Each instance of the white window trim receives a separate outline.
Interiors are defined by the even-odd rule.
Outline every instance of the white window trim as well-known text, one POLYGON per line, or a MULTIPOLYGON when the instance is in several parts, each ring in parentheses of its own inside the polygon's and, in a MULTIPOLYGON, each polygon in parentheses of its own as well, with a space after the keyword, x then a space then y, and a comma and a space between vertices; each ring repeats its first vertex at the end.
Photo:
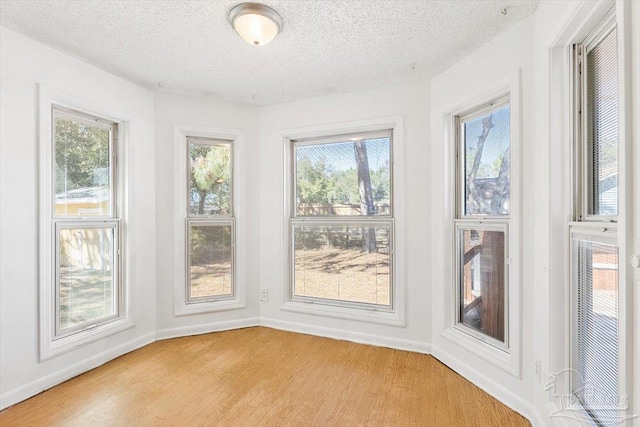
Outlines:
POLYGON ((39 265, 39 362, 43 361, 134 326, 130 316, 130 260, 128 248, 127 227, 129 216, 128 193, 125 189, 132 185, 132 175, 128 169, 133 162, 128 136, 130 117, 118 109, 100 104, 60 90, 40 84, 39 91, 39 265), (116 181, 119 207, 121 260, 120 269, 120 315, 111 321, 99 323, 74 333, 56 338, 55 329, 55 285, 56 281, 54 259, 56 250, 52 217, 53 207, 53 145, 52 141, 53 117, 53 107, 59 107, 82 112, 112 121, 118 125, 117 146, 118 167, 116 181))
MULTIPOLYGON (((549 58, 550 73, 545 84, 547 94, 544 103, 551 113, 539 117, 541 159, 542 173, 536 176, 544 185, 538 201, 544 206, 536 215, 536 224, 557 232, 549 234, 540 233, 537 237, 536 248, 541 257, 537 274, 542 280, 539 298, 543 305, 542 318, 550 319, 544 324, 549 332, 547 343, 555 343, 556 352, 548 353, 543 361, 543 375, 561 372, 570 366, 571 319, 570 312, 571 291, 570 286, 570 228, 576 213, 574 207, 576 166, 574 161, 575 117, 573 113, 575 107, 572 45, 583 42, 613 7, 618 30, 619 158, 619 175, 628 178, 619 182, 617 228, 617 236, 619 263, 619 367, 627 372, 620 377, 619 388, 621 394, 629 393, 629 407, 627 411, 620 411, 620 415, 630 417, 620 425, 635 425, 640 407, 640 382, 633 380, 638 378, 640 355, 640 343, 636 338, 639 331, 632 324, 634 308, 638 309, 640 298, 633 299, 632 290, 638 286, 638 272, 630 265, 629 256, 640 252, 640 213, 633 193, 640 185, 639 175, 630 173, 640 167, 640 151, 632 148, 638 141, 637 132, 632 135, 633 128, 639 128, 632 118, 632 98, 640 93, 638 85, 634 85, 635 94, 629 88, 633 76, 630 47, 632 40, 632 2, 605 0, 581 3, 547 46, 549 58), (548 193, 550 182, 557 188, 562 188, 562 192, 548 193), (553 329, 549 325, 563 325, 553 329)), ((562 410, 562 401, 556 396, 550 396, 547 406, 552 412, 562 410)), ((558 381, 556 385, 561 396, 570 394, 570 381, 558 381)), ((576 420, 586 425, 593 425, 588 417, 576 420)), ((588 227, 592 221, 582 221, 580 227, 588 227)), ((594 227, 603 226, 595 222, 594 227)))
POLYGON ((496 81, 481 91, 447 109, 443 118, 445 131, 444 147, 451 165, 448 169, 447 184, 444 194, 445 213, 444 232, 447 237, 444 241, 444 290, 442 298, 443 329, 440 335, 453 343, 502 369, 515 377, 521 377, 521 281, 521 250, 522 242, 521 219, 522 168, 521 151, 522 132, 521 123, 522 106, 521 95, 521 70, 519 69, 509 75, 496 81), (468 225, 479 221, 489 223, 497 217, 486 218, 469 216, 462 219, 457 218, 456 198, 458 193, 456 186, 457 160, 456 117, 466 115, 472 106, 479 106, 509 95, 510 115, 511 194, 510 215, 501 222, 508 223, 506 247, 508 251, 508 276, 506 280, 505 304, 508 308, 508 315, 504 322, 507 327, 505 337, 508 347, 501 348, 494 343, 469 333, 468 328, 460 327, 457 317, 458 274, 455 247, 455 223, 460 222, 468 225))
MULTIPOLYGON (((569 209, 569 217, 579 221, 565 221, 564 226, 567 230, 565 241, 565 253, 571 254, 571 234, 580 233, 593 236, 596 241, 603 236, 618 248, 618 396, 629 396, 629 408, 619 411, 620 417, 630 417, 620 425, 632 425, 637 416, 640 403, 637 386, 633 385, 634 363, 640 356, 637 342, 634 350, 634 331, 633 312, 633 272, 628 260, 634 252, 634 243, 627 231, 633 229, 633 214, 637 217, 640 213, 634 209, 633 184, 630 173, 633 161, 631 135, 633 123, 631 116, 631 94, 630 90, 631 64, 628 47, 630 43, 631 29, 629 24, 631 12, 628 2, 603 1, 593 5, 585 5, 583 11, 585 16, 572 22, 564 29, 565 33, 551 49, 560 55, 564 54, 565 61, 552 64, 555 79, 559 74, 572 76, 565 88, 566 98, 571 101, 561 104, 568 113, 570 126, 563 124, 563 130, 569 130, 572 145, 567 156, 573 167, 570 183, 574 202, 569 209), (580 169, 587 166, 582 152, 586 143, 583 133, 578 136, 579 127, 576 111, 578 105, 575 95, 577 85, 574 60, 572 45, 592 43, 594 38, 600 37, 605 29, 614 24, 617 30, 618 76, 618 176, 623 178, 618 181, 618 217, 603 215, 587 215, 588 209, 583 188, 586 174, 580 169), (579 147, 575 144, 578 139, 579 147)), ((574 333, 572 307, 575 284, 571 272, 571 256, 566 256, 562 274, 569 279, 564 316, 566 322, 564 364, 569 367, 573 362, 571 341, 574 333)), ((595 422, 585 410, 578 421, 591 426, 595 422)), ((571 394, 571 385, 567 382, 565 390, 571 394)), ((553 273, 559 278, 560 271, 553 273)), ((549 255, 555 255, 553 249, 549 255)), ((551 297, 554 292, 552 286, 551 297)))
MULTIPOLYGON (((187 137, 197 137, 232 141, 233 163, 232 190, 232 206, 234 221, 234 242, 242 242, 244 218, 239 194, 241 188, 239 159, 242 155, 244 138, 244 132, 236 129, 227 129, 182 125, 175 125, 174 130, 174 253, 174 315, 180 316, 239 309, 245 308, 245 289, 246 275, 242 266, 246 257, 246 248, 242 245, 235 244, 232 269, 234 273, 233 280, 234 292, 232 298, 226 297, 216 300, 187 302, 187 260, 186 251, 187 237, 186 233, 187 211, 188 172, 187 167, 187 137)), ((230 216, 222 216, 220 220, 230 221, 230 216)))
POLYGON ((280 131, 283 141, 284 165, 283 230, 286 230, 283 237, 283 244, 285 249, 284 266, 284 289, 281 310, 306 314, 396 326, 405 326, 405 238, 404 153, 404 119, 401 115, 367 120, 321 125, 280 131), (291 287, 291 222, 292 202, 291 198, 292 178, 292 141, 302 139, 328 137, 335 135, 366 133, 391 130, 393 135, 392 149, 393 173, 392 179, 393 218, 383 218, 394 222, 392 233, 395 239, 393 246, 393 295, 394 306, 392 310, 379 310, 327 304, 321 301, 307 302, 292 300, 291 287))

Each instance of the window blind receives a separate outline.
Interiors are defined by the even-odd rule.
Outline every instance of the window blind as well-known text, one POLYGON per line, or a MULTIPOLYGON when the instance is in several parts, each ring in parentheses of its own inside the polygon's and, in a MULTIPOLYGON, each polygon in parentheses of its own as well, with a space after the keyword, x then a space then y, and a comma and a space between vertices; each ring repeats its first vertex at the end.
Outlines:
POLYGON ((572 264, 574 285, 573 312, 574 329, 572 359, 573 364, 572 390, 584 408, 599 425, 613 425, 617 423, 618 387, 618 252, 616 244, 594 236, 574 234, 572 238, 572 264))
POLYGON ((618 215, 618 88, 617 65, 617 38, 615 27, 591 48, 587 50, 585 71, 586 75, 586 87, 587 137, 589 160, 588 186, 589 210, 589 215, 618 215))

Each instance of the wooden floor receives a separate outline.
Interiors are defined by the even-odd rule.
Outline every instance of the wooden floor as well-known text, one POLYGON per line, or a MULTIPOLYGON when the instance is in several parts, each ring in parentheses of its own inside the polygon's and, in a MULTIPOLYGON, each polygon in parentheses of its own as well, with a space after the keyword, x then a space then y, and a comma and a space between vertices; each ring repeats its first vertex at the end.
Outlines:
POLYGON ((530 426, 526 420, 430 356, 258 327, 161 341, 146 346, 0 412, 0 426, 205 426, 257 426, 270 425, 303 426, 530 426))

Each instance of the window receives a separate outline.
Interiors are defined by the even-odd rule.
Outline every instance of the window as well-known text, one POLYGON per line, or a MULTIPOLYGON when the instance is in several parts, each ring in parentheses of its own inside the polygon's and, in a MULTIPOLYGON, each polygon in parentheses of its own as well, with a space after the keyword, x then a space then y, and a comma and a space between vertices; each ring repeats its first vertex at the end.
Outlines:
POLYGON ((187 137, 188 181, 186 222, 187 252, 186 302, 189 304, 234 298, 234 236, 232 162, 232 145, 230 141, 205 138, 187 137))
POLYGON ((57 108, 53 112, 54 173, 52 182, 55 200, 51 214, 55 245, 55 337, 58 338, 110 320, 118 317, 120 312, 119 247, 119 219, 116 208, 115 164, 116 124, 99 118, 57 108))
POLYGON ((392 180, 392 131, 291 140, 292 174, 290 231, 291 241, 290 275, 291 279, 290 300, 318 304, 383 311, 394 311, 393 249, 394 239, 392 180))
POLYGON ((246 245, 236 245, 237 238, 246 239, 242 226, 244 211, 241 204, 243 200, 237 191, 243 189, 239 184, 239 165, 237 161, 243 146, 243 133, 239 130, 207 128, 192 126, 174 126, 174 205, 173 210, 174 314, 178 316, 245 308, 244 295, 245 271, 237 266, 246 264, 246 245))
POLYGON ((75 108, 77 99, 43 86, 41 90, 40 197, 40 359, 44 360, 134 325, 128 320, 128 304, 123 262, 125 249, 123 231, 124 194, 123 169, 126 162, 120 142, 125 134, 120 126, 127 123, 75 108))
POLYGON ((621 370, 619 348, 619 328, 618 223, 618 149, 618 59, 617 34, 614 15, 610 13, 582 43, 574 46, 574 69, 576 139, 574 153, 576 167, 574 221, 569 223, 571 242, 571 365, 572 370, 571 387, 572 392, 584 409, 587 416, 599 425, 617 424, 619 408, 619 379, 621 370))
POLYGON ((457 143, 457 196, 455 224, 456 280, 456 315, 455 324, 457 328, 502 349, 508 348, 508 315, 507 305, 508 283, 508 243, 511 208, 511 127, 509 97, 504 97, 456 117, 457 143))

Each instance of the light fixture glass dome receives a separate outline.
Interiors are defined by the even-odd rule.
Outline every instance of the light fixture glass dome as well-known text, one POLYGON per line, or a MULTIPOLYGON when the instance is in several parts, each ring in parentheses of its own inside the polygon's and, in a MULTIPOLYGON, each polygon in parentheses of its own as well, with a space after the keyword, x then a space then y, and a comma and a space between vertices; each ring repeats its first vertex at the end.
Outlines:
POLYGON ((282 21, 279 15, 272 9, 265 5, 256 3, 243 3, 234 7, 229 14, 229 19, 236 32, 249 44, 257 46, 262 46, 267 44, 273 40, 282 29, 282 21))

